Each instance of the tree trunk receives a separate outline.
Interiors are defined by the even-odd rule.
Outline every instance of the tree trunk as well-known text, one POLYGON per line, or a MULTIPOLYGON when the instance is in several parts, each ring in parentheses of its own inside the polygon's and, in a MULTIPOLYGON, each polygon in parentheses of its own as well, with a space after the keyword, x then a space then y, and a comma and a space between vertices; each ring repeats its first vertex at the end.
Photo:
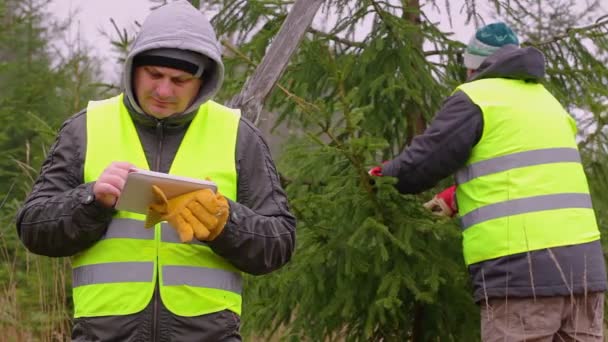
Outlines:
POLYGON ((324 1, 322 0, 297 0, 285 20, 280 30, 263 59, 250 78, 248 78, 240 93, 235 96, 228 102, 228 106, 234 108, 240 108, 245 116, 256 125, 257 123, 265 101, 280 78, 286 67, 292 55, 297 48, 305 33, 311 24, 318 10, 324 1))
MULTIPOLYGON (((419 0, 402 0, 405 10, 402 18, 412 25, 419 27, 409 35, 410 43, 416 49, 423 50, 423 42, 420 25, 421 23, 420 13, 421 9, 419 0)), ((426 128, 426 121, 418 106, 414 106, 411 110, 407 112, 408 123, 407 130, 407 144, 409 145, 415 136, 423 133, 426 128)), ((425 312, 423 303, 416 301, 414 312, 414 317, 412 337, 412 342, 424 341, 424 328, 425 312)))
MULTIPOLYGON (((405 9, 403 13, 403 19, 412 25, 419 26, 418 30, 412 32, 409 36, 410 40, 410 44, 421 51, 423 48, 423 42, 420 30, 420 25, 421 21, 420 16, 420 4, 419 0, 401 0, 405 9)), ((412 108, 412 110, 407 113, 408 122, 407 131, 407 144, 409 145, 414 136, 423 133, 426 128, 426 122, 423 115, 418 108, 412 108)))
POLYGON ((412 335, 411 342, 421 342, 425 341, 424 326, 424 307, 422 303, 416 302, 414 306, 414 321, 412 327, 412 335))

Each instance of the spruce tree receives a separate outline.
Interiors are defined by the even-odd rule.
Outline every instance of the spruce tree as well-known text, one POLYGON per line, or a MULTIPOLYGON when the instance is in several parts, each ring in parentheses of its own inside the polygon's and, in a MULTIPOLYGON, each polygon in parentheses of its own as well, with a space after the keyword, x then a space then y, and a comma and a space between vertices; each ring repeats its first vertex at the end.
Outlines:
MULTIPOLYGON (((328 21, 324 28, 312 27, 265 109, 279 114, 274 126, 284 125, 292 132, 291 141, 280 154, 280 171, 298 220, 297 249, 292 261, 283 269, 266 277, 248 278, 244 309, 245 333, 267 336, 273 333, 295 340, 349 340, 420 341, 424 340, 461 341, 478 340, 479 312, 471 297, 468 278, 461 253, 460 231, 456 222, 436 219, 420 208, 421 204, 444 186, 451 184, 451 179, 444 180, 432 191, 416 196, 397 194, 393 179, 379 178, 372 185, 366 169, 396 155, 423 128, 455 86, 465 80, 460 57, 463 45, 428 20, 425 11, 417 1, 356 1, 336 0, 327 2, 324 11, 328 21)), ((606 106, 606 64, 601 62, 607 47, 605 22, 601 21, 591 26, 570 29, 539 41, 526 37, 524 44, 536 46, 546 54, 548 63, 546 85, 567 108, 581 108, 592 114, 603 137, 606 106), (590 41, 595 48, 591 49, 582 41, 590 41)), ((286 4, 257 1, 211 1, 207 4, 218 13, 213 22, 231 52, 227 58, 226 97, 240 88, 244 79, 261 59, 289 9, 286 4)), ((596 158, 585 160, 594 193, 594 203, 605 203, 606 173, 594 170, 596 158)), ((516 13, 510 3, 495 1, 503 19, 510 22, 522 21, 527 13, 516 13)), ((605 138, 594 137, 583 153, 605 157, 605 138)), ((478 13, 475 1, 467 1, 469 18, 485 19, 488 14, 478 13)), ((601 231, 606 232, 606 224, 600 217, 601 231)))

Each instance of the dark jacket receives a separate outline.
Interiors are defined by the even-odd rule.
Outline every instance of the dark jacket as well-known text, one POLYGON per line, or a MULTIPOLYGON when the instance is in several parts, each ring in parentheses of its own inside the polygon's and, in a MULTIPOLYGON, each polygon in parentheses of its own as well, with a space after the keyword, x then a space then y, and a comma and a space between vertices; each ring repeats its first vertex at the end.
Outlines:
MULTIPOLYGON (((84 183, 84 164, 86 149, 86 112, 82 111, 68 119, 63 125, 42 166, 40 174, 17 217, 17 231, 24 245, 33 253, 53 257, 71 256, 90 247, 104 236, 115 210, 101 207, 92 198, 92 183, 84 183)), ((229 201, 230 217, 222 233, 213 241, 207 243, 214 252, 223 257, 241 271, 255 275, 264 274, 277 269, 289 261, 295 247, 295 218, 290 212, 286 195, 280 184, 279 178, 269 150, 260 133, 248 120, 241 118, 238 128, 235 156, 237 179, 237 201, 229 201)), ((203 86, 192 107, 182 114, 159 120, 143 113, 133 97, 130 77, 126 77, 127 90, 124 102, 134 123, 150 168, 155 171, 168 172, 178 148, 199 104, 214 94, 220 86, 223 75, 219 46, 208 23, 202 14, 185 1, 171 3, 154 12, 146 20, 132 51, 145 51, 145 47, 154 48, 166 47, 175 48, 174 44, 184 47, 193 46, 200 52, 210 57, 203 79, 203 86), (167 35, 167 31, 179 34, 178 39, 167 35), (166 22, 168 17, 181 19, 166 22), (194 37, 188 36, 188 29, 194 37)), ((196 317, 181 317, 171 314, 165 307, 159 295, 158 282, 153 297, 144 311, 131 315, 75 319, 72 337, 74 341, 227 341, 240 340, 238 316, 228 310, 196 317)), ((130 63, 126 63, 126 73, 131 73, 130 63)), ((132 52, 127 60, 134 58, 132 52)))
MULTIPOLYGON (((606 290, 606 274, 600 242, 596 241, 591 243, 547 249, 507 256, 470 265, 469 270, 473 284, 475 301, 480 301, 486 298, 549 296, 569 295, 571 290, 575 293, 602 291, 606 290)), ((480 140, 483 130, 483 117, 480 109, 463 91, 458 91, 445 100, 444 104, 424 133, 414 138, 410 146, 403 151, 400 155, 383 166, 382 175, 398 177, 397 189, 403 193, 418 193, 435 186, 440 180, 453 174, 466 163, 474 147, 480 140)), ((514 46, 505 46, 487 59, 471 77, 470 81, 488 78, 504 78, 525 80, 531 82, 538 82, 545 76, 544 57, 541 52, 534 48, 518 48, 514 46)), ((548 233, 552 227, 547 227, 548 233)))
MULTIPOLYGON (((65 122, 43 165, 39 176, 17 217, 17 231, 25 246, 33 253, 54 257, 71 256, 90 247, 103 236, 114 213, 114 209, 106 209, 89 200, 93 183, 85 184, 83 168, 86 148, 86 111, 73 116, 65 122)), ((212 249, 242 271, 251 274, 263 274, 273 271, 288 262, 295 247, 295 219, 289 210, 286 195, 282 188, 268 148, 258 130, 243 117, 240 121, 235 155, 238 181, 236 202, 230 201, 230 219, 217 239, 207 243, 212 249)), ((159 306, 157 317, 159 341, 184 340, 200 341, 204 337, 219 333, 227 333, 226 329, 233 329, 237 334, 238 317, 228 312, 213 314, 208 317, 181 318, 172 316, 165 310, 156 293, 148 309, 131 317, 89 318, 76 320, 74 331, 76 340, 84 340, 78 333, 86 331, 102 340, 107 340, 114 333, 121 331, 132 339, 140 335, 144 341, 151 341, 150 329, 140 328, 153 326, 152 306, 159 306), (187 336, 196 330, 197 335, 187 336)), ((149 164, 155 171, 168 172, 176 152, 193 115, 188 115, 160 120, 134 114, 130 111, 149 164)))

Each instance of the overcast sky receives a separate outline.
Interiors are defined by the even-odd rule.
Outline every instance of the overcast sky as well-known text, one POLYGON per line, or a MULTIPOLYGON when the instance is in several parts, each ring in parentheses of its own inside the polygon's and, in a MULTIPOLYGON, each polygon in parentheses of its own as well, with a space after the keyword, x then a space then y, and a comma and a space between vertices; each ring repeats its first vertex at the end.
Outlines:
POLYGON ((64 19, 76 10, 75 27, 71 28, 70 32, 72 36, 80 32, 80 34, 95 55, 99 56, 103 62, 103 71, 105 80, 113 80, 118 74, 118 67, 111 52, 111 46, 108 38, 100 34, 102 30, 116 36, 109 18, 113 18, 116 22, 119 28, 135 28, 134 21, 142 22, 152 5, 148 0, 53 0, 50 4, 49 9, 53 15, 59 18, 64 19))
MULTIPOLYGON (((142 22, 153 4, 147 0, 52 0, 49 8, 52 14, 59 18, 65 18, 76 10, 76 27, 71 29, 74 36, 78 31, 91 48, 94 54, 102 58, 104 78, 108 80, 113 79, 119 72, 119 67, 113 57, 110 43, 108 38, 101 35, 99 31, 111 32, 115 38, 114 30, 110 22, 110 18, 114 18, 120 28, 134 29, 134 21, 142 22)), ((434 13, 428 9, 424 10, 432 22, 440 22, 442 30, 455 32, 455 38, 463 42, 467 41, 474 31, 473 22, 466 26, 464 16, 457 13, 465 0, 450 0, 454 26, 450 27, 445 14, 434 13)), ((608 10, 608 0, 600 0, 604 11, 608 10)), ((582 7, 586 0, 575 0, 582 7)), ((478 7, 485 2, 477 1, 478 7)), ((492 20, 490 17, 485 20, 492 20)))
MULTIPOLYGON (((119 67, 114 58, 108 38, 101 35, 100 31, 111 33, 116 37, 109 18, 114 18, 120 28, 134 29, 134 21, 142 22, 153 4, 147 0, 53 0, 49 8, 52 14, 60 18, 66 18, 71 13, 77 10, 75 20, 76 25, 71 31, 74 36, 78 31, 82 37, 92 49, 93 53, 101 58, 103 62, 103 72, 105 80, 115 80, 119 72, 119 67)), ((455 38, 461 41, 466 42, 474 31, 473 24, 465 25, 463 16, 456 13, 462 6, 463 0, 450 0, 452 10, 454 27, 450 27, 447 19, 436 13, 427 13, 433 22, 442 22, 441 28, 446 31, 455 31, 455 38)))

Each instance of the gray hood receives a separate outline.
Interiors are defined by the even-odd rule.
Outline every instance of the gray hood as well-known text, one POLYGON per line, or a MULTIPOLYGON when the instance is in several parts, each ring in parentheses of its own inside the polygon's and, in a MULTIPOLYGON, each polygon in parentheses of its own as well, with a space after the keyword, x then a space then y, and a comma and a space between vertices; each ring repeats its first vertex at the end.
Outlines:
POLYGON ((197 97, 190 107, 186 109, 184 113, 192 112, 216 94, 222 85, 224 74, 224 66, 221 59, 221 46, 209 21, 202 13, 185 0, 179 0, 163 6, 150 13, 144 22, 138 35, 133 44, 124 64, 123 77, 123 86, 126 98, 133 109, 140 114, 145 114, 135 99, 132 82, 133 71, 132 66, 134 57, 144 51, 161 48, 171 48, 194 51, 207 56, 211 62, 202 75, 202 86, 197 97))
POLYGON ((472 76, 470 80, 475 80, 489 78, 505 78, 539 82, 545 76, 545 61, 544 56, 541 51, 533 47, 520 48, 514 45, 506 45, 490 56, 486 58, 479 68, 472 76))

